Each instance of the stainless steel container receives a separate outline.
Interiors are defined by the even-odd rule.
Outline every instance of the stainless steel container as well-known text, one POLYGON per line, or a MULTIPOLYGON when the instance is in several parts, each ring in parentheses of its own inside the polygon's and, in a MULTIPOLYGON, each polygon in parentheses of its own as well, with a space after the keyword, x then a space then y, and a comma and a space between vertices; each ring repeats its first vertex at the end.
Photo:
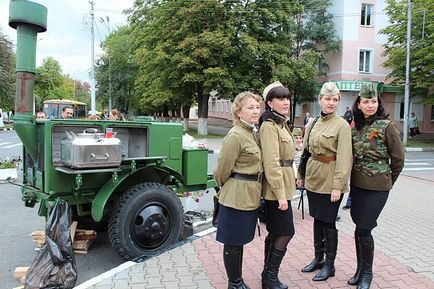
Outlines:
POLYGON ((104 134, 95 132, 85 132, 77 134, 71 131, 70 132, 66 131, 67 138, 63 139, 61 143, 61 162, 66 166, 78 169, 89 168, 115 167, 120 165, 121 161, 121 142, 117 137, 105 138, 104 134))

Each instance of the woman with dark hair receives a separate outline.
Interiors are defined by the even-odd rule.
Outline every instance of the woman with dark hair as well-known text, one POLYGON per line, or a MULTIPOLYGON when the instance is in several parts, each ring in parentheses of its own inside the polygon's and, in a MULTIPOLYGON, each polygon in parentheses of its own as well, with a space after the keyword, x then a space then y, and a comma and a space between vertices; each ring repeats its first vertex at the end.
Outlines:
POLYGON ((223 140, 222 147, 214 174, 215 179, 220 190, 218 194, 219 209, 216 240, 224 244, 223 253, 223 259, 228 279, 228 289, 248 289, 242 278, 243 245, 253 241, 259 211, 262 185, 262 175, 263 171, 261 150, 256 136, 257 130, 255 125, 259 121, 261 97, 250 92, 243 92, 237 95, 233 103, 232 112, 234 121, 234 125, 223 140))
POLYGON ((264 262, 264 268, 262 274, 262 289, 282 289, 289 288, 278 279, 278 274, 281 262, 286 253, 287 247, 295 232, 294 228, 291 202, 292 196, 295 191, 295 178, 294 171, 292 167, 295 151, 294 139, 290 131, 288 115, 290 106, 290 95, 289 90, 278 81, 269 85, 264 89, 263 94, 265 102, 265 111, 262 115, 260 121, 260 138, 265 178, 262 189, 265 202, 265 221, 268 235, 265 239, 264 262))
POLYGON ((335 275, 335 268, 334 263, 338 245, 338 231, 336 227, 336 218, 344 193, 348 191, 348 181, 351 169, 352 156, 351 149, 351 132, 350 127, 344 119, 337 115, 336 111, 340 101, 340 92, 335 83, 325 82, 321 88, 318 100, 321 107, 321 114, 308 125, 304 139, 304 148, 308 148, 311 155, 307 163, 305 175, 298 169, 297 184, 299 188, 305 186, 309 202, 309 213, 314 218, 313 227, 313 236, 315 257, 308 265, 303 268, 301 272, 312 272, 318 269, 322 269, 313 277, 313 281, 323 281, 335 275), (324 263, 324 253, 326 258, 324 263))
POLYGON ((388 119, 388 114, 385 113, 382 101, 372 85, 362 86, 353 108, 355 126, 352 130, 353 151, 354 161, 351 176, 351 194, 352 200, 351 215, 356 227, 354 234, 357 260, 357 270, 353 277, 348 281, 348 285, 357 285, 358 289, 369 289, 373 276, 372 268, 374 253, 374 241, 371 232, 377 225, 377 220, 388 198, 389 192, 404 167, 404 150, 400 138, 400 134, 395 124, 388 119))

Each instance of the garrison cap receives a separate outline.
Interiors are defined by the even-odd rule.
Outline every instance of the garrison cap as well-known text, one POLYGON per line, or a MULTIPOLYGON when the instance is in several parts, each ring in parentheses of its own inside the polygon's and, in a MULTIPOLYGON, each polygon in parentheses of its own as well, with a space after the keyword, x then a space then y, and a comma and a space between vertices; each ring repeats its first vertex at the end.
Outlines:
POLYGON ((378 96, 378 94, 373 84, 362 84, 359 92, 359 96, 365 98, 370 99, 378 96))
POLYGON ((340 91, 335 83, 334 83, 330 81, 324 83, 320 91, 319 95, 320 99, 322 96, 331 96, 335 95, 340 94, 340 91))
POLYGON ((295 136, 301 136, 302 134, 302 130, 300 128, 296 127, 295 127, 292 132, 292 135, 295 136))
POLYGON ((273 88, 277 87, 281 86, 279 87, 284 87, 282 83, 280 81, 276 81, 270 84, 263 90, 263 95, 262 93, 265 102, 266 100, 267 102, 267 98, 268 94, 273 88))

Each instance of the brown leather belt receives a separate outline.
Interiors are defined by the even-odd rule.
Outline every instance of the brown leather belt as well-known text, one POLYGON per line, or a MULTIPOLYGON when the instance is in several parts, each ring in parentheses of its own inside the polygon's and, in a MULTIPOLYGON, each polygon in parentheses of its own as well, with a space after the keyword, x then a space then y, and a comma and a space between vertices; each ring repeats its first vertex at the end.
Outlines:
POLYGON ((281 167, 292 167, 293 163, 293 160, 279 160, 279 163, 281 167))
POLYGON ((335 161, 336 160, 336 156, 335 155, 331 156, 317 155, 313 155, 311 156, 313 160, 315 160, 319 161, 323 163, 328 163, 332 161, 335 161))
POLYGON ((249 174, 231 173, 230 177, 236 179, 248 181, 254 181, 261 182, 263 177, 263 173, 256 174, 254 175, 249 174))

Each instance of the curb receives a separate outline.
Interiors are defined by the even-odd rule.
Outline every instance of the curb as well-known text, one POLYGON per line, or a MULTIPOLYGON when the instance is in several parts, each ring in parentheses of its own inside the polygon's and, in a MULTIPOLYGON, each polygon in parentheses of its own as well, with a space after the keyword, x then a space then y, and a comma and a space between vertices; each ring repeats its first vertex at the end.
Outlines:
POLYGON ((15 130, 12 128, 0 128, 0 131, 15 130))
POLYGON ((404 148, 405 152, 434 152, 434 148, 422 148, 414 147, 416 148, 409 147, 404 148))

